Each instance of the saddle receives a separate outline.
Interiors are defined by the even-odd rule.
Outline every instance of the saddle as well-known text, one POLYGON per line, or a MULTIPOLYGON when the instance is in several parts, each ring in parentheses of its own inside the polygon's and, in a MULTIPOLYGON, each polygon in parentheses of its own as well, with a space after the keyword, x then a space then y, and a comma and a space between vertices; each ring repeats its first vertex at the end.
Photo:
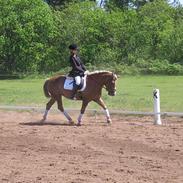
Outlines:
MULTIPOLYGON (((65 90, 69 90, 72 91, 74 87, 73 84, 74 86, 74 82, 75 82, 73 77, 66 76, 65 79, 64 84, 64 88, 65 90)), ((87 74, 85 74, 84 77, 81 77, 81 83, 79 87, 79 90, 77 91, 84 91, 86 87, 86 82, 87 74)))

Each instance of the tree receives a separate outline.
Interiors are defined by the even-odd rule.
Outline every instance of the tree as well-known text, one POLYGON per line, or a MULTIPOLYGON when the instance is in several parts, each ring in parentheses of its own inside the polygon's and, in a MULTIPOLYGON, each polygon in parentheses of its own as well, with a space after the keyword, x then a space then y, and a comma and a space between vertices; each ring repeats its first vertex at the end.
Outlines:
POLYGON ((134 8, 138 10, 140 8, 146 4, 147 3, 155 1, 153 0, 110 0, 107 2, 107 6, 110 8, 115 7, 119 8, 123 10, 126 10, 130 8, 134 8))
POLYGON ((68 63, 67 59, 68 51, 66 49, 70 43, 75 42, 80 46, 80 52, 83 57, 83 61, 88 64, 96 65, 108 64, 117 62, 119 59, 119 51, 120 39, 119 37, 124 28, 123 24, 123 16, 124 18, 123 12, 117 12, 109 13, 105 11, 98 7, 97 7, 96 3, 86 2, 82 2, 84 3, 71 4, 66 8, 61 11, 57 11, 55 15, 57 19, 58 30, 60 30, 60 38, 59 36, 60 41, 56 41, 61 43, 58 49, 62 52, 61 60, 65 60, 66 65, 68 63))
MULTIPOLYGON (((64 7, 64 5, 74 2, 73 3, 83 2, 87 0, 45 0, 48 4, 54 7, 64 7)), ((89 0, 92 1, 96 2, 96 0, 89 0)))
POLYGON ((167 59, 167 47, 166 45, 172 34, 174 27, 173 16, 173 8, 167 4, 167 2, 161 0, 157 0, 152 3, 148 4, 147 4, 140 10, 139 15, 139 21, 140 28, 139 26, 139 31, 143 33, 143 38, 145 35, 145 41, 143 46, 149 49, 149 54, 150 55, 152 59, 162 58, 167 59))
POLYGON ((52 16, 52 12, 47 4, 40 0, 28 1, 30 0, 11 0, 7 1, 0 1, 0 44, 0 67, 1 71, 7 72, 22 71, 39 71, 40 67, 44 67, 47 63, 47 59, 48 59, 52 49, 52 40, 54 37, 54 32, 55 30, 54 25, 54 21, 52 16))

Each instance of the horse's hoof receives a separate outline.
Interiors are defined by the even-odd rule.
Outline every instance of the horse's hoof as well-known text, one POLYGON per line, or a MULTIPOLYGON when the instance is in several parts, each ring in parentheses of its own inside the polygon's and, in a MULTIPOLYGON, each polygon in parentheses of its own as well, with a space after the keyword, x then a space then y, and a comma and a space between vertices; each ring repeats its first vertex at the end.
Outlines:
POLYGON ((72 120, 70 120, 69 123, 70 125, 74 125, 74 121, 72 120))
POLYGON ((44 118, 39 121, 42 123, 46 121, 46 118, 44 118))
POLYGON ((112 124, 112 120, 111 119, 107 119, 107 123, 110 124, 112 124))
POLYGON ((79 122, 75 125, 77 126, 81 126, 81 123, 79 122))

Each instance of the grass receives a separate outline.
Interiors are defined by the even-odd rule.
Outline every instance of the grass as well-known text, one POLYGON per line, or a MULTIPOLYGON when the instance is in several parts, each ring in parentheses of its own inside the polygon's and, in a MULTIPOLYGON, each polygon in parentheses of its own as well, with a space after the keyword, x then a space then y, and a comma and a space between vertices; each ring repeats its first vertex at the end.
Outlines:
MULTIPOLYGON (((153 111, 153 105, 152 92, 154 88, 160 88, 161 107, 161 111, 172 111, 183 112, 183 76, 122 76, 117 82, 117 95, 114 97, 109 97, 105 91, 103 93, 103 98, 109 108, 112 109, 133 110, 140 111, 153 111)), ((45 98, 42 91, 42 86, 44 82, 44 79, 32 79, 26 79, 4 80, 0 80, 0 105, 15 105, 36 106, 40 106, 44 107, 48 99, 45 98)), ((64 106, 67 108, 80 108, 82 102, 75 102, 73 107, 73 101, 64 99, 64 106)), ((99 109, 99 106, 92 102, 89 106, 89 108, 95 108, 99 109)))

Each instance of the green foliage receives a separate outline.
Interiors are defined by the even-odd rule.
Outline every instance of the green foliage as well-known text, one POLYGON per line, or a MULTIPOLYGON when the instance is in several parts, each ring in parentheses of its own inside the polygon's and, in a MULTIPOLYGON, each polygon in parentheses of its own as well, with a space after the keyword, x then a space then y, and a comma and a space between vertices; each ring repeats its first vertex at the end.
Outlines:
POLYGON ((109 63, 119 63, 123 62, 126 63, 127 51, 133 51, 133 38, 130 37, 130 33, 133 32, 134 28, 133 24, 136 20, 135 11, 125 12, 118 11, 109 13, 97 7, 95 3, 85 2, 86 3, 75 4, 71 4, 66 8, 62 11, 56 12, 55 13, 58 23, 57 23, 60 36, 59 38, 61 43, 59 49, 62 53, 62 61, 67 64, 67 60, 68 50, 66 50, 67 46, 72 42, 76 42, 80 47, 80 53, 83 57, 84 63, 90 63, 95 65, 99 65, 109 63), (130 41, 129 45, 126 44, 130 41))
POLYGON ((176 75, 183 74, 183 67, 181 65, 175 64, 169 64, 167 60, 155 60, 155 61, 151 63, 148 69, 148 73, 153 74, 163 74, 176 75))
POLYGON ((152 2, 155 0, 107 0, 106 7, 108 10, 112 10, 116 8, 118 8, 122 10, 125 10, 133 8, 137 9, 137 10, 144 6, 146 4, 150 2, 152 2))
MULTIPOLYGON (((27 0, 12 0, 8 1, 0 1, 0 72, 9 73, 21 72, 34 73, 39 73, 56 72, 60 70, 68 72, 68 60, 69 54, 68 45, 76 42, 79 46, 79 54, 89 70, 102 69, 108 69, 116 72, 120 74, 138 74, 142 73, 149 74, 183 74, 183 6, 173 7, 163 0, 143 1, 138 11, 134 8, 120 9, 114 8, 107 11, 98 7, 95 2, 87 1, 68 1, 61 9, 55 10, 42 0, 29 1, 27 0)), ((133 3, 138 3, 138 1, 133 1, 133 3)))
MULTIPOLYGON (((68 3, 73 3, 71 2, 77 3, 85 1, 86 0, 43 0, 46 2, 50 5, 56 9, 60 9, 65 7, 68 3)), ((89 1, 94 1, 95 3, 95 0, 91 0, 89 1)))
POLYGON ((52 53, 52 43, 51 43, 55 33, 53 32, 55 31, 54 22, 51 10, 47 4, 40 0, 28 1, 30 0, 11 0, 7 1, 0 1, 0 34, 0 54, 0 69, 5 72, 12 72, 16 71, 20 72, 24 71, 25 72, 30 71, 35 72, 45 68, 45 63, 48 59, 50 57, 50 53, 52 53))

